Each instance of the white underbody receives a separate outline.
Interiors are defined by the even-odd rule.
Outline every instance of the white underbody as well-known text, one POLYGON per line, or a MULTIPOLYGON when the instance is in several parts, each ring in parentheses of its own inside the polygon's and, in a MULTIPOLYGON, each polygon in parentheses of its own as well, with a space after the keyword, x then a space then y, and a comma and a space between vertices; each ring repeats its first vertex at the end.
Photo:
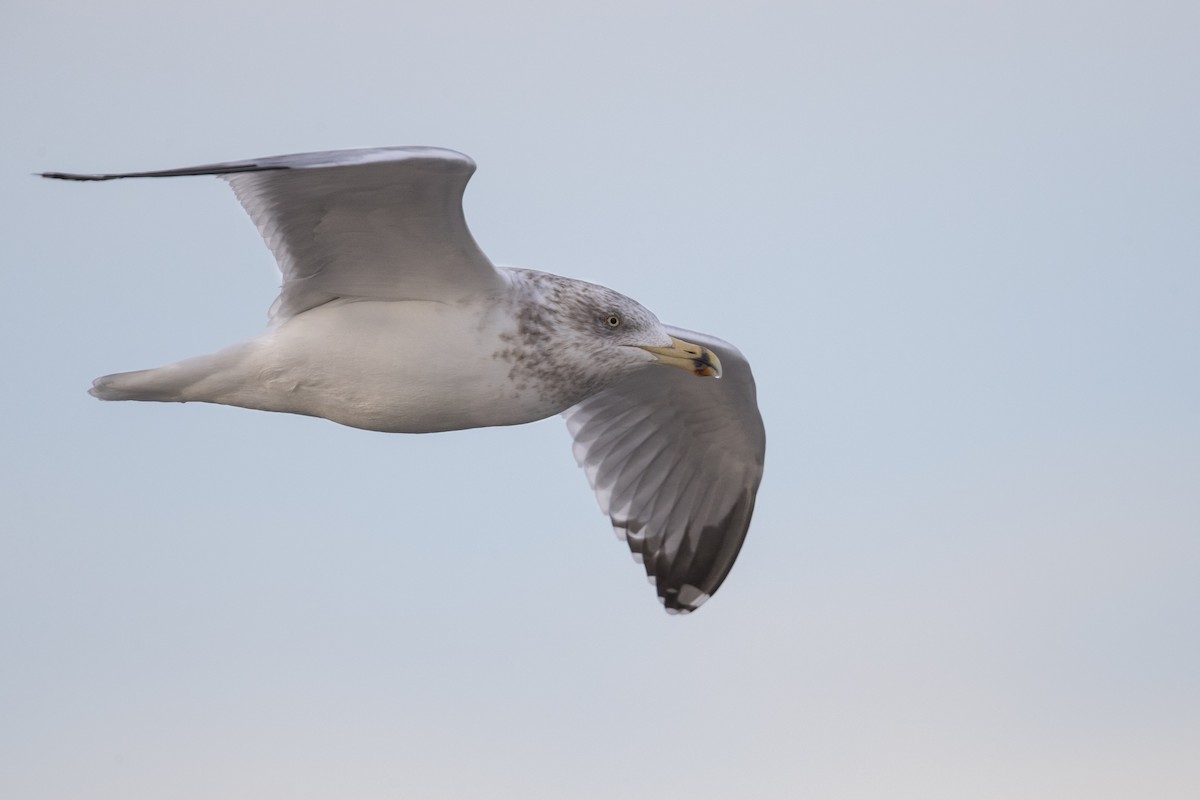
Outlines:
POLYGON ((107 399, 133 399, 183 402, 196 401, 323 417, 345 425, 378 431, 420 433, 531 422, 563 411, 566 407, 510 380, 511 362, 497 356, 513 320, 502 313, 504 304, 473 303, 451 304, 430 301, 336 300, 290 318, 256 338, 216 353, 156 369, 110 376, 97 381, 94 393, 107 399))

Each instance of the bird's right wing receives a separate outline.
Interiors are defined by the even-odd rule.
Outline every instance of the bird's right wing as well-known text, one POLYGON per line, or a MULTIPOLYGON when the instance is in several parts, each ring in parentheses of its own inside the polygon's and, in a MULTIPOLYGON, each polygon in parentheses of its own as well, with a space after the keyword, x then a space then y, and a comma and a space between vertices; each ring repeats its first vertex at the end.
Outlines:
POLYGON ((91 175, 44 173, 45 177, 76 180, 106 180, 118 178, 217 175, 229 182, 275 256, 283 276, 282 291, 271 310, 272 320, 281 320, 336 298, 421 299, 449 302, 502 289, 506 283, 474 241, 463 218, 462 195, 476 165, 469 157, 451 150, 419 147, 393 147, 298 154, 151 172, 91 175))
POLYGON ((574 451, 617 535, 628 543, 636 559, 642 562, 668 612, 691 612, 714 593, 731 570, 748 530, 764 465, 765 437, 750 366, 737 348, 716 338, 669 327, 669 334, 707 347, 718 355, 724 372, 722 379, 701 379, 681 370, 649 366, 563 412, 575 442, 574 451))

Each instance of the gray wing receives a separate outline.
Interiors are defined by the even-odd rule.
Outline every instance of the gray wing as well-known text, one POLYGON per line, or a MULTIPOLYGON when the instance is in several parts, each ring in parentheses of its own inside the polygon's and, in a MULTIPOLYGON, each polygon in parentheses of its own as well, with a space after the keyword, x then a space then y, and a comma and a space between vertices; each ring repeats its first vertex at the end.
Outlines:
POLYGON ((45 177, 78 180, 108 180, 117 178, 217 175, 228 181, 275 256, 283 276, 281 293, 270 311, 273 321, 286 318, 339 297, 452 301, 501 289, 504 281, 470 235, 462 211, 462 195, 476 165, 468 156, 449 150, 416 146, 307 153, 152 172, 91 175, 44 173, 45 177))
POLYGON ((691 612, 713 595, 733 566, 749 527, 764 464, 765 432, 757 406, 755 387, 749 364, 735 347, 717 338, 669 327, 670 334, 705 346, 716 352, 724 368, 722 379, 700 379, 678 369, 646 368, 563 412, 574 441, 574 451, 617 535, 628 543, 636 560, 642 562, 668 612, 691 612))

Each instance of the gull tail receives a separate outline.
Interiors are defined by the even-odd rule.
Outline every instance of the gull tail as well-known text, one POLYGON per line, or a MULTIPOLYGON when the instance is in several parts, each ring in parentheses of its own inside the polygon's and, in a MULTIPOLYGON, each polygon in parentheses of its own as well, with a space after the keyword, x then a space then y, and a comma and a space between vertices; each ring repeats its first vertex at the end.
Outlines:
POLYGON ((182 381, 181 376, 166 374, 170 368, 165 367, 107 375, 95 379, 88 393, 101 400, 112 401, 131 400, 172 402, 186 402, 185 389, 195 381, 182 381))
POLYGON ((242 374, 248 348, 243 344, 212 354, 189 359, 157 368, 107 375, 96 379, 89 391, 92 396, 107 401, 123 401, 127 400, 169 402, 230 402, 230 398, 244 381, 242 374))

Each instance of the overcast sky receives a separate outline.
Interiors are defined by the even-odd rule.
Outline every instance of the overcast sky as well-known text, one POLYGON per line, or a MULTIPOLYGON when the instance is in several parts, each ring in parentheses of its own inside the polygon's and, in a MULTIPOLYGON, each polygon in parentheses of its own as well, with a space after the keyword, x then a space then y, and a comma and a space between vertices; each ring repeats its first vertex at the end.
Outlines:
POLYGON ((976 798, 1196 798, 1200 767, 1200 6, 1188 2, 616 3, 445 3, 89 2, 7 0, 0 10, 2 381, 0 407, 0 795, 24 800, 173 798, 976 798), (465 196, 469 226, 492 260, 600 282, 639 299, 666 322, 728 338, 752 360, 768 434, 767 466, 755 520, 739 561, 719 593, 695 615, 669 618, 596 507, 560 418, 516 428, 420 436, 371 434, 320 420, 212 406, 97 402, 84 392, 94 377, 206 353, 259 332, 278 283, 270 256, 224 182, 206 178, 74 185, 33 179, 32 172, 152 169, 299 151, 388 144, 442 145, 469 153, 480 166, 465 196))

